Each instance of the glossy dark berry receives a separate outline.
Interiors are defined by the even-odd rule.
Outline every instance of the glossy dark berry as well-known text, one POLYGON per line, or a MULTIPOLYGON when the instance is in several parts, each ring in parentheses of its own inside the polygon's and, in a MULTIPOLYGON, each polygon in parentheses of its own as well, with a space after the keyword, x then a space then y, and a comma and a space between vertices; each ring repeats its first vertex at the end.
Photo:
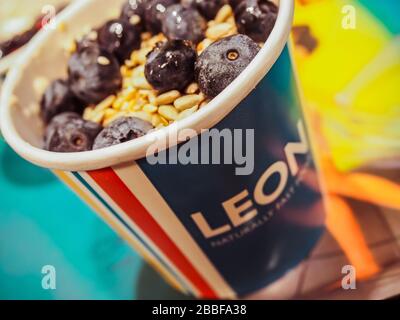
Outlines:
POLYGON ((144 7, 145 15, 145 20, 146 30, 154 34, 161 32, 162 28, 162 23, 163 17, 168 7, 174 4, 179 3, 179 0, 147 0, 144 7))
POLYGON ((115 145, 135 139, 139 137, 143 136, 149 132, 153 127, 150 123, 135 117, 122 117, 114 121, 108 126, 101 131, 96 138, 93 147, 94 150, 103 148, 115 145))
POLYGON ((80 51, 86 48, 93 46, 97 46, 97 41, 89 38, 85 36, 81 39, 77 41, 76 42, 76 51, 80 51))
POLYGON ((41 105, 40 113, 41 117, 46 124, 55 116, 58 114, 69 111, 78 113, 82 113, 83 109, 83 105, 78 100, 70 90, 68 82, 60 79, 52 82, 50 86, 46 90, 42 97, 40 105, 41 105))
POLYGON ((80 51, 84 49, 89 47, 93 47, 98 46, 98 41, 97 43, 98 33, 94 29, 76 41, 76 51, 80 51))
POLYGON ((191 41, 195 44, 199 43, 200 41, 204 39, 204 36, 207 25, 206 21, 195 8, 185 7, 179 4, 169 6, 163 18, 162 30, 166 37, 171 40, 187 40, 191 41))
POLYGON ((186 6, 188 6, 196 8, 207 20, 211 20, 214 19, 220 8, 224 5, 228 3, 228 1, 226 0, 182 0, 182 4, 186 6))
POLYGON ((97 32, 97 40, 99 44, 102 48, 115 55, 115 56, 121 64, 131 55, 132 51, 140 48, 141 40, 141 28, 126 21, 121 19, 114 19, 105 23, 97 32))
POLYGON ((257 54, 259 50, 259 46, 251 39, 247 36, 243 35, 234 35, 220 40, 207 47, 199 57, 196 63, 195 74, 201 90, 204 94, 210 98, 217 96, 223 90, 244 70, 257 54))
POLYGON ((245 0, 228 0, 228 1, 230 5, 233 9, 237 9, 236 8, 240 3, 244 1, 245 0))
POLYGON ((59 152, 79 152, 91 150, 95 138, 101 130, 102 128, 99 124, 85 120, 78 114, 71 112, 66 112, 55 116, 47 127, 45 134, 45 149, 50 151, 59 152))
POLYGON ((187 85, 191 83, 194 77, 194 67, 197 55, 190 42, 179 40, 172 40, 166 42, 160 43, 148 54, 145 66, 145 76, 148 82, 157 90, 161 91, 161 92, 175 89, 180 90, 184 89, 187 85))
POLYGON ((278 10, 277 6, 273 3, 267 0, 244 0, 235 8, 235 17, 236 23, 239 33, 245 34, 252 38, 255 42, 265 42, 268 38, 275 24, 277 16, 278 10))
POLYGON ((91 46, 76 52, 72 55, 68 63, 68 71, 70 87, 74 94, 81 100, 89 104, 94 104, 98 103, 110 95, 115 93, 120 89, 122 82, 119 63, 113 55, 107 51, 96 46, 91 46))
MULTIPOLYGON (((141 18, 141 20, 144 20, 144 8, 146 1, 147 0, 127 0, 123 6, 121 12, 120 18, 127 21, 130 21, 132 17, 136 15, 137 16, 141 18)), ((142 24, 145 21, 141 21, 142 24)))

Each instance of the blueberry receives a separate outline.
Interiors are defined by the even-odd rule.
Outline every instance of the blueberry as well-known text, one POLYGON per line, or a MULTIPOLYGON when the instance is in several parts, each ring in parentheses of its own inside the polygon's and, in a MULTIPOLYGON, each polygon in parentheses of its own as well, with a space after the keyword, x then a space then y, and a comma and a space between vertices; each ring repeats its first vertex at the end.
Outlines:
POLYGON ((245 34, 252 38, 255 42, 265 42, 268 38, 274 26, 277 17, 278 9, 275 4, 267 0, 244 0, 235 8, 235 19, 239 33, 245 34))
POLYGON ((113 55, 105 50, 97 46, 91 46, 76 52, 72 55, 68 63, 68 71, 70 87, 74 94, 81 100, 88 104, 96 104, 103 100, 108 96, 115 93, 120 89, 122 82, 122 77, 120 71, 119 63, 113 55))
POLYGON ((237 9, 236 8, 240 3, 244 1, 245 0, 230 0, 228 1, 230 5, 233 9, 237 9))
POLYGON ((135 117, 122 117, 114 121, 108 126, 101 131, 96 138, 94 142, 93 148, 94 150, 103 148, 115 145, 135 139, 139 137, 143 136, 149 132, 153 127, 150 123, 135 117))
POLYGON ((82 113, 83 109, 83 106, 73 94, 70 89, 67 81, 58 79, 52 82, 51 84, 46 90, 42 97, 40 105, 41 107, 40 113, 41 117, 46 124, 55 116, 60 113, 69 111, 78 113, 82 113))
POLYGON ((145 22, 147 31, 148 31, 154 34, 161 32, 162 27, 162 23, 163 17, 168 7, 174 4, 179 3, 179 0, 147 0, 144 7, 145 15, 145 22))
POLYGON ((140 17, 142 23, 144 20, 144 8, 146 0, 129 0, 127 1, 126 1, 122 8, 120 16, 120 18, 126 21, 130 21, 132 17, 136 15, 136 16, 140 17))
POLYGON ((93 30, 91 31, 83 36, 83 37, 76 41, 76 51, 81 51, 86 48, 99 46, 98 45, 97 39, 98 37, 97 31, 93 30))
POLYGON ((189 40, 196 44, 203 40, 205 32, 207 25, 206 21, 200 14, 196 9, 189 7, 185 7, 179 4, 169 6, 163 18, 162 30, 166 37, 171 40, 189 40))
POLYGON ((217 13, 222 6, 228 3, 228 1, 226 0, 181 0, 184 5, 193 7, 197 9, 206 19, 210 20, 214 19, 217 13))
POLYGON ((179 40, 171 40, 166 42, 158 43, 154 49, 148 54, 145 66, 145 76, 148 82, 157 90, 163 92, 175 89, 180 90, 184 89, 187 85, 191 83, 194 77, 194 67, 197 55, 190 42, 179 40))
POLYGON ((243 71, 257 54, 259 50, 259 46, 251 39, 245 35, 235 35, 221 39, 205 49, 196 62, 195 73, 200 88, 203 93, 210 98, 217 96, 222 91, 243 71))
POLYGON ((131 55, 132 51, 140 48, 141 40, 141 28, 126 21, 121 19, 114 19, 105 23, 98 31, 98 36, 97 40, 99 44, 102 48, 115 55, 119 62, 123 64, 126 59, 131 55))
POLYGON ((96 123, 84 120, 79 114, 71 112, 66 112, 55 116, 47 127, 45 134, 45 149, 50 151, 59 152, 79 152, 91 150, 95 138, 101 130, 103 128, 96 123))

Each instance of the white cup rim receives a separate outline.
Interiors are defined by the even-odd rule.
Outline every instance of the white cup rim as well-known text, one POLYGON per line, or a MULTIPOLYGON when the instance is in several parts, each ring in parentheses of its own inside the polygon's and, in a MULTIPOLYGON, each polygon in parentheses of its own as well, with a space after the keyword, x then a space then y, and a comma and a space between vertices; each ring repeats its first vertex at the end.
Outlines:
MULTIPOLYGON (((69 171, 85 171, 103 168, 145 157, 147 149, 155 139, 167 139, 172 130, 179 132, 184 129, 193 129, 199 132, 203 129, 210 128, 219 122, 235 108, 255 87, 263 78, 274 64, 280 55, 286 43, 290 33, 292 23, 294 6, 293 0, 280 0, 278 16, 275 26, 268 40, 254 60, 230 86, 210 102, 206 107, 199 110, 189 117, 174 123, 168 127, 158 130, 143 137, 108 148, 78 153, 59 153, 47 151, 32 145, 23 139, 16 128, 11 109, 13 104, 13 91, 21 77, 24 67, 34 57, 36 50, 44 44, 54 30, 43 30, 36 35, 19 56, 15 64, 11 69, 3 85, 0 103, 0 126, 4 137, 7 142, 20 156, 37 165, 48 168, 69 171)), ((75 1, 58 16, 57 25, 67 21, 81 10, 85 10, 95 0, 75 1)))

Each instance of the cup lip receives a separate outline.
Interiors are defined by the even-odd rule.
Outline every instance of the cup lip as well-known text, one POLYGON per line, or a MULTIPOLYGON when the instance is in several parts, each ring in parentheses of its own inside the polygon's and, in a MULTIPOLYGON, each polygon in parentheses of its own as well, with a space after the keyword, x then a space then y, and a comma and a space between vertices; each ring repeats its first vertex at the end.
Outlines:
POLYGON ((7 72, 10 67, 16 60, 18 56, 21 52, 23 47, 20 47, 13 52, 0 59, 0 75, 1 75, 7 72))
MULTIPOLYGON (((294 0, 280 0, 278 16, 274 27, 267 41, 248 67, 221 93, 207 104, 207 108, 202 108, 189 117, 176 122, 167 127, 157 130, 137 139, 107 148, 77 153, 60 153, 47 151, 34 146, 27 142, 18 134, 11 111, 13 104, 13 91, 16 85, 21 78, 25 65, 34 58, 36 52, 47 40, 54 30, 40 31, 30 42, 19 56, 14 66, 9 72, 3 85, 0 101, 0 128, 7 143, 21 156, 32 163, 46 168, 70 171, 83 171, 94 170, 113 166, 145 157, 148 147, 158 139, 168 140, 169 135, 185 129, 192 129, 199 133, 204 129, 210 128, 217 124, 226 116, 250 93, 269 71, 280 55, 286 43, 290 33, 293 18, 294 0)), ((74 17, 75 14, 81 10, 85 10, 97 0, 89 0, 87 1, 76 1, 60 13, 57 20, 57 25, 74 17)))

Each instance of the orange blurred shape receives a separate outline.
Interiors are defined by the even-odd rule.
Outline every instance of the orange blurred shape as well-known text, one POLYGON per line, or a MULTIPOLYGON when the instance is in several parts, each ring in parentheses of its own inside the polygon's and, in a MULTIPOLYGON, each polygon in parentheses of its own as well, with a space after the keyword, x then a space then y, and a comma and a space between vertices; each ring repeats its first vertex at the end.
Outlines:
POLYGON ((326 225, 328 230, 336 240, 346 255, 351 265, 355 268, 357 279, 361 280, 370 278, 380 272, 380 268, 376 262, 366 242, 361 229, 349 205, 344 200, 337 196, 333 195, 326 195, 327 214, 326 225))

